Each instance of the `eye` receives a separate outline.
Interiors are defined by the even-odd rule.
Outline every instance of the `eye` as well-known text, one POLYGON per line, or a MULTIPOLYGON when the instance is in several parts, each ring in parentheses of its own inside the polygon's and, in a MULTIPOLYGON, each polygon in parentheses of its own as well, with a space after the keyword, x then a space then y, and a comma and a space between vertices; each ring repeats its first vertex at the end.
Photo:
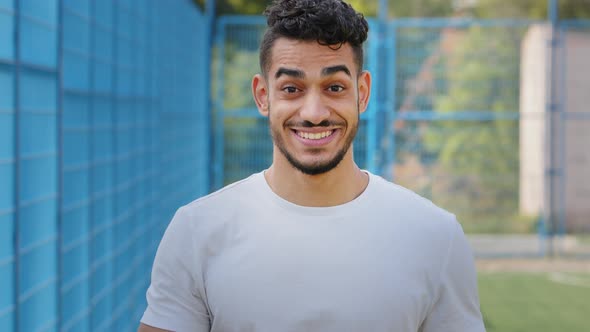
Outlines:
POLYGON ((344 89, 344 87, 339 85, 333 85, 329 86, 328 90, 331 92, 342 92, 344 89))
POLYGON ((295 93, 299 90, 295 87, 291 86, 286 86, 288 87, 284 87, 282 90, 287 93, 291 94, 294 93, 295 93))

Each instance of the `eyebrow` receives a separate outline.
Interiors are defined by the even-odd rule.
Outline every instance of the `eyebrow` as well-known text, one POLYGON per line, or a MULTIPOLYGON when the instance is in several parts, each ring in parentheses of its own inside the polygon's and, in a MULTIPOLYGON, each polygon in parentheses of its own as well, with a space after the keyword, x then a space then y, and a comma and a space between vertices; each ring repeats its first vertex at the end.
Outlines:
POLYGON ((351 74, 350 70, 344 65, 337 65, 335 66, 327 67, 322 69, 321 75, 323 76, 327 76, 332 75, 339 72, 343 72, 349 76, 350 77, 352 77, 351 74))
POLYGON ((285 75, 300 79, 304 78, 306 74, 302 71, 297 69, 291 69, 282 67, 277 70, 277 71, 275 75, 275 79, 278 79, 280 76, 285 75))
MULTIPOLYGON (((295 78, 302 79, 306 77, 305 73, 301 70, 297 69, 293 69, 282 67, 280 67, 277 71, 275 75, 275 79, 277 79, 283 75, 290 76, 295 78)), ((323 68, 321 72, 321 76, 329 76, 339 72, 343 72, 350 77, 352 76, 350 71, 346 65, 337 65, 323 68)))

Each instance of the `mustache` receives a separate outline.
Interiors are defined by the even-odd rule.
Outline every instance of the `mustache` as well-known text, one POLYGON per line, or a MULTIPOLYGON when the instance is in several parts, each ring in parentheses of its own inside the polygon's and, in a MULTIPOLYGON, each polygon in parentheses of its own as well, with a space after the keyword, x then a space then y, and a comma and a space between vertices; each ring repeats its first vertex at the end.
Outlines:
POLYGON ((324 120, 319 123, 316 124, 306 120, 302 120, 304 121, 294 121, 288 122, 284 125, 291 127, 298 127, 307 128, 322 127, 339 126, 343 126, 344 124, 340 122, 337 122, 328 120, 324 120))

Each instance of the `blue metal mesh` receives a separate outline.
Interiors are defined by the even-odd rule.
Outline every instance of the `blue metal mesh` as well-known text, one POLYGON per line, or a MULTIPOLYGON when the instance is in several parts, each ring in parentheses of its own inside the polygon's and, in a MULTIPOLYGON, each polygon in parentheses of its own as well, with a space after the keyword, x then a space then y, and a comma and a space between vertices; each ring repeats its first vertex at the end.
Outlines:
POLYGON ((188 1, 115 1, 81 0, 13 1, 1 0, 0 5, 0 37, 1 41, 16 39, 16 43, 0 42, 0 215, 0 331, 134 331, 145 308, 145 299, 154 253, 165 228, 176 208, 209 191, 208 58, 203 50, 208 48, 209 20, 188 1))

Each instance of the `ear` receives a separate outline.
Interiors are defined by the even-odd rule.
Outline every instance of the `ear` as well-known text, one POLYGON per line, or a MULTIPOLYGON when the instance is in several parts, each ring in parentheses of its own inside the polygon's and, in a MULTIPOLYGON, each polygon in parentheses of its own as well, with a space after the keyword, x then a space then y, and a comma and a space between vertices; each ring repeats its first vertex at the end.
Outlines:
POLYGON ((266 117, 269 113, 268 90, 267 83, 264 77, 260 74, 256 74, 253 78, 252 83, 252 93, 257 107, 260 114, 266 117))
POLYGON ((370 97, 371 89, 371 75, 369 71, 364 71, 359 75, 357 85, 358 83, 358 92, 359 108, 359 112, 362 113, 366 111, 370 97))

